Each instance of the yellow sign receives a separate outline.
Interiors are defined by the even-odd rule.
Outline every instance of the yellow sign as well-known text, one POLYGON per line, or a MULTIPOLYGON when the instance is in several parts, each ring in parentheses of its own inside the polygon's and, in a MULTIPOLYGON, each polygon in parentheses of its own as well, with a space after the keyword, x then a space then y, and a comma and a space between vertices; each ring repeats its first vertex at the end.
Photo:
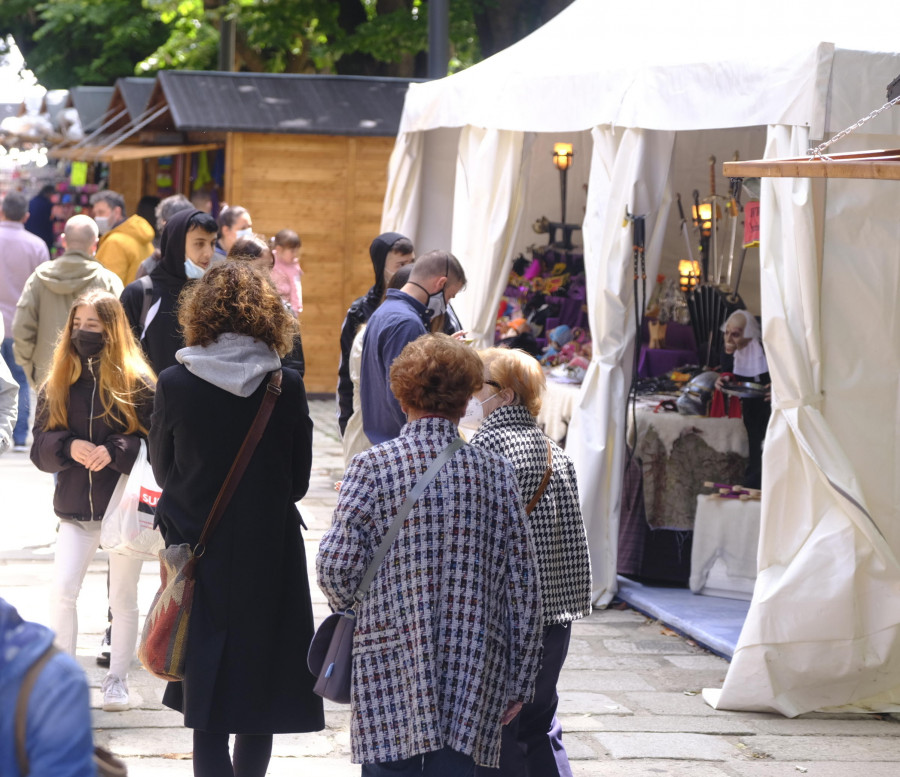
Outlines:
POLYGON ((71 164, 70 179, 70 185, 74 187, 84 186, 87 182, 87 178, 88 164, 85 162, 76 161, 71 164))

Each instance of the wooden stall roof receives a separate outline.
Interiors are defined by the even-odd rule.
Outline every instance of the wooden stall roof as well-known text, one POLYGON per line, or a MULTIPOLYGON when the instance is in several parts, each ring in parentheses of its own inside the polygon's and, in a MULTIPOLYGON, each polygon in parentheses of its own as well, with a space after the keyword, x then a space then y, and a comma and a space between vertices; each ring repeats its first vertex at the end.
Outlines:
POLYGON ((724 176, 732 178, 779 177, 800 178, 845 178, 887 180, 900 180, 900 149, 891 149, 829 154, 818 158, 804 157, 781 159, 770 159, 726 162, 723 166, 724 176))
POLYGON ((97 128, 102 122, 102 118, 106 112, 113 94, 114 88, 107 86, 75 86, 69 92, 66 107, 74 107, 78 113, 83 130, 87 133, 97 128))
POLYGON ((191 131, 236 132, 394 137, 397 133, 406 92, 413 79, 314 75, 189 71, 160 71, 147 109, 165 106, 169 109, 148 126, 149 130, 186 132, 191 131))
POLYGON ((122 128, 138 119, 143 113, 149 101, 155 82, 153 78, 124 77, 116 80, 113 92, 103 118, 104 122, 118 114, 122 114, 118 120, 107 127, 106 132, 113 132, 122 128))
POLYGON ((100 153, 102 149, 95 146, 67 147, 58 147, 48 150, 49 158, 66 159, 77 161, 100 162, 107 163, 152 158, 219 149, 224 147, 224 143, 208 143, 206 144, 188 144, 151 146, 128 144, 118 145, 100 153))

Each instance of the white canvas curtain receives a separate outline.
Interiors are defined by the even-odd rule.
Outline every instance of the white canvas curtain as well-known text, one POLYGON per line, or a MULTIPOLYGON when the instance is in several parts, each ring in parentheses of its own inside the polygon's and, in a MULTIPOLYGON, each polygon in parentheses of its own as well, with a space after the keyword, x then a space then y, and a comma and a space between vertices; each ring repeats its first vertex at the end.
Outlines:
POLYGON ((498 304, 506 285, 514 247, 513 241, 522 216, 530 156, 528 152, 533 136, 520 132, 489 130, 468 126, 461 131, 458 150, 454 196, 451 241, 451 251, 462 263, 468 278, 467 288, 454 303, 454 308, 478 347, 489 347, 493 344, 498 304))
MULTIPOLYGON (((708 690, 703 695, 716 708, 775 711, 791 716, 826 707, 851 704, 861 710, 897 710, 900 699, 900 566, 886 538, 896 533, 897 501, 884 500, 876 511, 866 493, 896 489, 898 394, 897 296, 900 291, 896 233, 891 244, 880 234, 868 247, 859 243, 858 221, 845 218, 857 197, 842 195, 843 182, 829 182, 826 221, 834 235, 823 234, 814 194, 825 190, 808 179, 763 179, 761 230, 763 328, 774 393, 764 455, 765 480, 757 581, 750 610, 721 692, 708 690), (841 440, 829 420, 846 418, 846 402, 861 395, 870 405, 841 440), (873 289, 864 301, 848 281, 853 275, 873 289), (873 388, 866 376, 883 370, 892 377, 873 388), (891 482, 884 482, 875 459, 885 459, 891 482), (847 243, 859 245, 855 253, 847 252, 847 243), (871 341, 876 331, 885 339, 871 341)), ((810 144, 806 127, 770 126, 766 157, 802 157, 810 144)), ((881 204, 883 220, 897 230, 896 199, 881 204)), ((869 187, 891 184, 866 182, 869 187)))
POLYGON ((614 129, 607 126, 593 129, 593 154, 586 215, 583 227, 589 323, 593 338, 593 357, 581 389, 580 399, 570 423, 566 447, 577 466, 581 504, 590 545, 593 581, 593 599, 596 605, 607 605, 616 591, 617 533, 624 457, 625 405, 631 379, 635 329, 631 224, 623 226, 624 212, 647 214, 645 262, 648 279, 656 279, 665 220, 658 215, 667 212, 670 197, 667 184, 675 133, 635 129, 614 129))
POLYGON ((389 161, 388 184, 382 211, 382 232, 394 231, 404 235, 415 235, 420 216, 421 190, 423 183, 422 169, 424 158, 424 133, 418 132, 400 133, 397 139, 389 161))

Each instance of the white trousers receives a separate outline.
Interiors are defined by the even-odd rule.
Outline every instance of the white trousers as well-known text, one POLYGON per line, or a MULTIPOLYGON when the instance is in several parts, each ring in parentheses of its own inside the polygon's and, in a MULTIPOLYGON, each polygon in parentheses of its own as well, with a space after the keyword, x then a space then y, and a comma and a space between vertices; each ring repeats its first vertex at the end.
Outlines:
MULTIPOLYGON (((100 544, 100 521, 84 522, 61 520, 56 546, 51 605, 52 626, 56 632, 58 647, 75 656, 78 630, 77 601, 86 572, 100 544)), ((142 565, 141 559, 109 552, 109 602, 114 624, 109 673, 125 680, 134 655, 137 639, 139 613, 138 606, 138 583, 142 565)))

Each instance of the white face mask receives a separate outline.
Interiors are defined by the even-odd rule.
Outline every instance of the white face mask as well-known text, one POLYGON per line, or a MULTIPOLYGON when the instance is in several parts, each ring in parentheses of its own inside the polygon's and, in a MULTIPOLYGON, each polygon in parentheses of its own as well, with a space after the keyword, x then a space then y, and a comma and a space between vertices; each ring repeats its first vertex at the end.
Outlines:
POLYGON ((105 217, 95 217, 94 220, 97 225, 100 236, 109 231, 110 227, 109 218, 105 217))
POLYGON ((443 289, 442 289, 429 296, 427 304, 427 308, 430 313, 430 321, 441 315, 446 311, 447 305, 443 289))
POLYGON ((467 404, 465 413, 459 422, 459 426, 467 428, 478 429, 484 418, 483 404, 496 396, 495 394, 480 402, 475 396, 471 397, 467 404))
POLYGON ((184 263, 185 272, 187 279, 201 279, 205 273, 204 269, 189 259, 186 259, 184 263))
POLYGON ((252 227, 248 227, 243 229, 238 230, 235 234, 238 239, 252 237, 253 233, 252 227))

